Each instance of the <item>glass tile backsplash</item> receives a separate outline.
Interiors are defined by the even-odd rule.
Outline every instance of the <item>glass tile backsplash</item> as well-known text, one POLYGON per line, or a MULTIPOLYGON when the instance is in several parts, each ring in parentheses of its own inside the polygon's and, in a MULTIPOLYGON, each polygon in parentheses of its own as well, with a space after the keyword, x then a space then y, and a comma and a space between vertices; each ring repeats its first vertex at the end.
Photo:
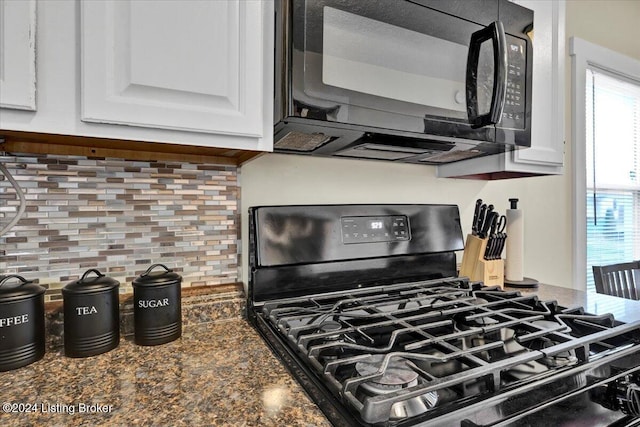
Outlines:
MULTIPOLYGON (((239 192, 236 167, 224 165, 135 161, 111 158, 96 158, 44 155, 0 156, 0 160, 10 171, 26 196, 26 210, 20 221, 0 239, 0 275, 17 273, 29 280, 36 280, 47 288, 46 301, 61 300, 61 288, 69 282, 78 279, 86 270, 94 268, 119 281, 121 293, 130 293, 132 280, 154 263, 163 263, 183 276, 183 287, 238 282, 239 192)), ((7 179, 0 173, 0 229, 16 215, 19 203, 16 193, 7 179)))

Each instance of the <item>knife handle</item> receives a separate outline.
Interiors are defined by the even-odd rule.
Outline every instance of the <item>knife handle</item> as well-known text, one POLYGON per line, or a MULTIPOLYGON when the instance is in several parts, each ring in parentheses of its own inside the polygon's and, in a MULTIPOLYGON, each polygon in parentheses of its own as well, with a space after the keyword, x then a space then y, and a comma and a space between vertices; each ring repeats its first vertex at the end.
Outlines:
POLYGON ((484 224, 486 209, 487 211, 487 206, 486 204, 482 204, 478 215, 476 227, 478 234, 480 234, 484 224))
POLYGON ((489 213, 484 220, 484 222, 482 228, 482 229, 479 234, 479 237, 483 239, 487 237, 489 230, 491 226, 491 220, 494 216, 495 212, 491 212, 490 216, 489 213))
POLYGON ((495 236, 496 231, 498 223, 499 215, 497 212, 491 212, 490 217, 489 215, 490 229, 490 234, 494 236, 495 236))
POLYGON ((477 199, 475 204, 473 220, 472 225, 472 235, 477 235, 478 231, 478 226, 477 224, 481 206, 482 204, 482 199, 477 199))
POLYGON ((487 244, 485 248, 485 252, 483 257, 485 260, 489 260, 490 258, 491 248, 494 242, 493 241, 493 237, 489 237, 488 240, 487 244))

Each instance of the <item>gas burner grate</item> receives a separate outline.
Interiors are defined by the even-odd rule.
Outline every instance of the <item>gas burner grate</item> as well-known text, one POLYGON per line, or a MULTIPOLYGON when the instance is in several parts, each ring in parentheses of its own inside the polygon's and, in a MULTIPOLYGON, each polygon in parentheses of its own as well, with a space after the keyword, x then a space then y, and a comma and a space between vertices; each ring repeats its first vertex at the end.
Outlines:
POLYGON ((271 301, 262 306, 262 314, 338 397, 359 413, 366 423, 384 423, 433 411, 447 411, 447 406, 476 400, 491 393, 548 376, 551 372, 578 365, 628 346, 638 344, 638 337, 629 335, 632 329, 616 324, 611 316, 595 316, 560 307, 554 302, 542 302, 534 295, 524 296, 517 292, 508 292, 471 283, 466 278, 448 278, 358 289, 271 301))

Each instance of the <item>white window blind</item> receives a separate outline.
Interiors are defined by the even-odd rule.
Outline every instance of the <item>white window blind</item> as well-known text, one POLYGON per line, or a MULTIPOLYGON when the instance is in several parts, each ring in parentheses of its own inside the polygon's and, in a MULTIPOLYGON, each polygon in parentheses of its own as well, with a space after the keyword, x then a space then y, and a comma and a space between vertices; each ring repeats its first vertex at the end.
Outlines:
POLYGON ((640 82, 635 81, 591 67, 586 69, 586 184, 587 290, 594 290, 592 266, 626 262, 640 259, 640 82))

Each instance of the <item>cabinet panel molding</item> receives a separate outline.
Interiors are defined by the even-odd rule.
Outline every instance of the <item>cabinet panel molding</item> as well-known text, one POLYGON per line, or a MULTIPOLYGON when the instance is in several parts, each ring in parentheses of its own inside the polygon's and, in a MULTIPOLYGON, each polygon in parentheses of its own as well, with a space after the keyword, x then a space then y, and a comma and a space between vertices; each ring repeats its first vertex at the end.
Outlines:
POLYGON ((36 111, 36 68, 35 63, 36 21, 36 0, 30 0, 16 1, 12 0, 0 0, 0 107, 32 111, 36 111))
POLYGON ((146 1, 119 0, 81 2, 81 118, 84 122, 107 123, 197 132, 257 137, 263 137, 263 37, 268 34, 263 31, 262 2, 252 0, 206 1, 146 1))

